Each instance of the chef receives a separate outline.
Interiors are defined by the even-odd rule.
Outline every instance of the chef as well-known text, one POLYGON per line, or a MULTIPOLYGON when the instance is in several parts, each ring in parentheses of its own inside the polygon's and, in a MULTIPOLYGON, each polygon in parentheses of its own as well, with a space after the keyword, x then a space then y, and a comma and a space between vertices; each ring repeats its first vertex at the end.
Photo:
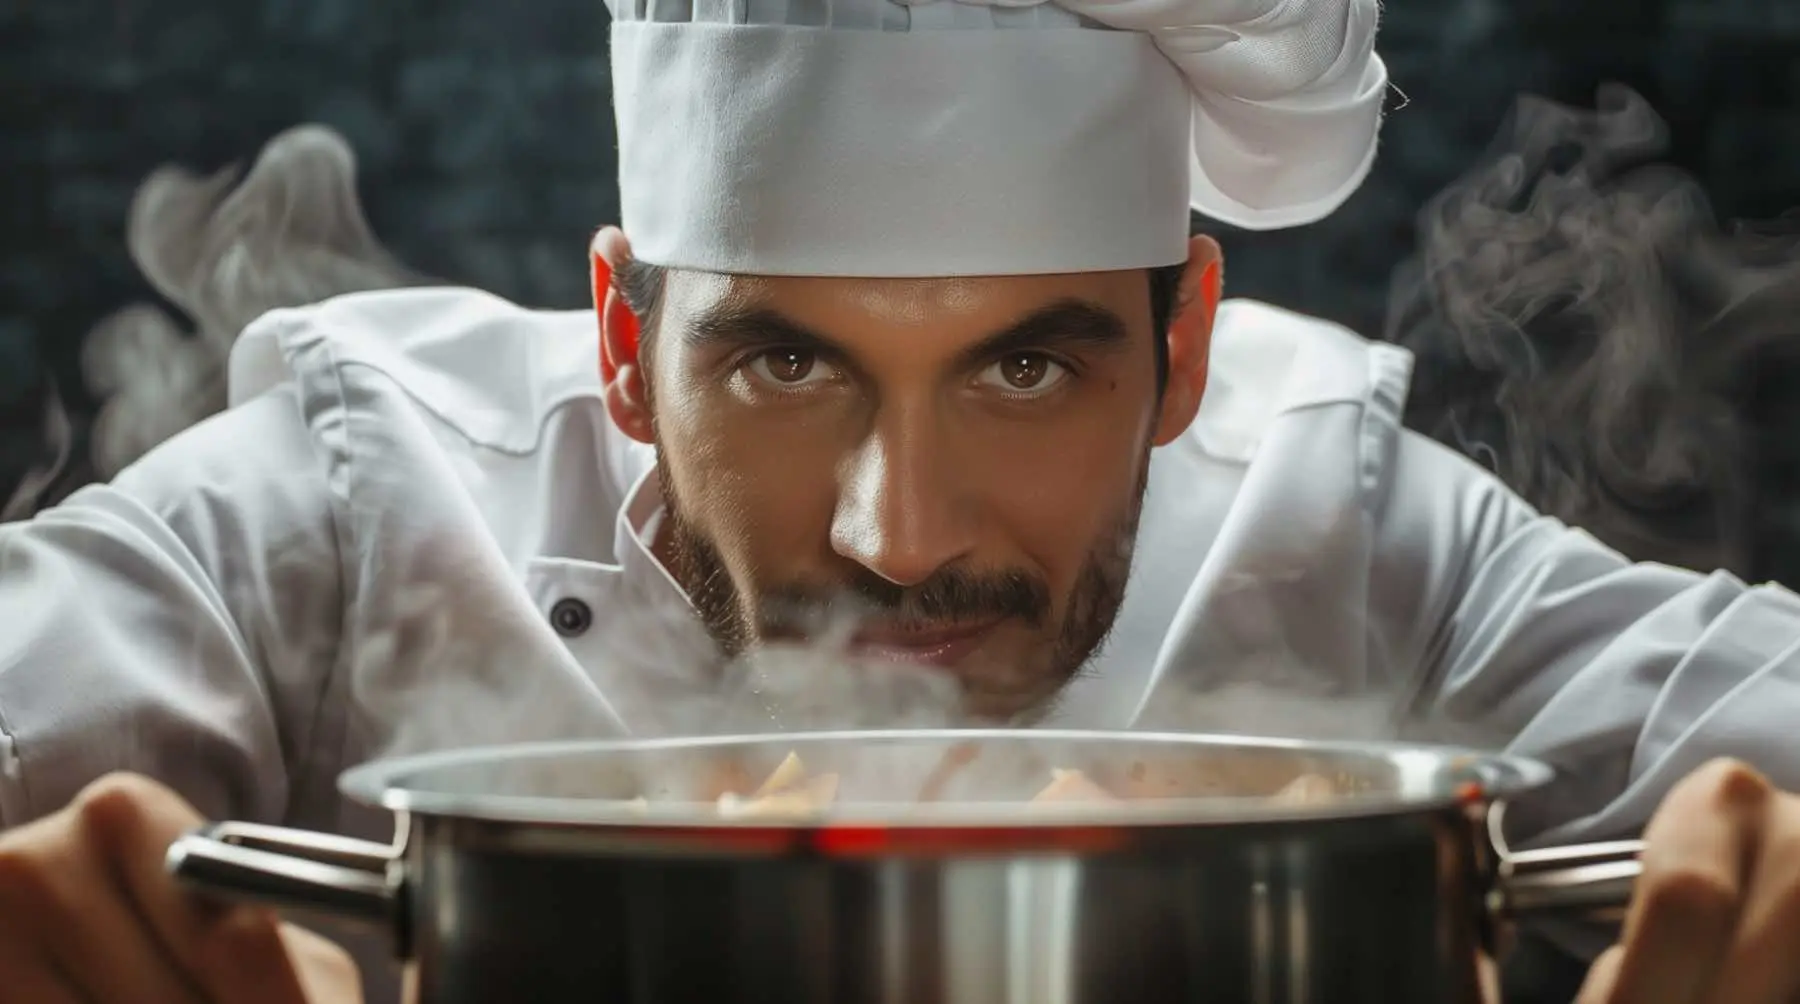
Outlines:
MULTIPOLYGON (((387 821, 338 797, 338 772, 374 756, 476 742, 744 727, 720 692, 762 653, 830 635, 847 663, 899 663, 953 682, 957 712, 979 720, 1092 727, 1205 722, 1210 695, 1281 692, 1327 707, 1377 708, 1386 727, 1476 738, 1555 763, 1563 780, 1512 818, 1515 841, 1571 842, 1647 833, 1646 874, 1621 941, 1594 965, 1586 1000, 1754 1004, 1800 1000, 1800 802, 1779 789, 1800 787, 1800 599, 1779 587, 1628 561, 1580 531, 1539 515, 1484 471, 1400 425, 1411 361, 1404 351, 1268 305, 1221 301, 1223 261, 1213 240, 1189 235, 1189 213, 1251 229, 1295 226, 1327 216, 1357 188, 1374 160, 1387 75, 1374 51, 1376 0, 1163 0, 966 3, 877 0, 618 0, 611 46, 624 225, 594 240, 596 311, 537 313, 467 288, 366 293, 269 314, 245 331, 230 362, 231 408, 32 521, 0 527, 0 826, 0 999, 27 1001, 355 1000, 359 977, 338 948, 258 913, 203 905, 168 884, 160 865, 169 841, 204 817, 267 821, 381 839, 387 821)), ((914 712, 845 688, 824 724, 886 724, 914 712)))

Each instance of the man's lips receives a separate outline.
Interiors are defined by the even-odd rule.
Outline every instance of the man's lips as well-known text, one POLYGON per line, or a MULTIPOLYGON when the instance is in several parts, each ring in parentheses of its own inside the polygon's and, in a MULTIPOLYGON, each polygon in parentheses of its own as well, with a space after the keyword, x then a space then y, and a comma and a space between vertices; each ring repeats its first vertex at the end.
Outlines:
POLYGON ((866 658, 944 666, 954 665, 979 648, 998 621, 915 629, 866 627, 856 633, 851 642, 851 652, 866 658))

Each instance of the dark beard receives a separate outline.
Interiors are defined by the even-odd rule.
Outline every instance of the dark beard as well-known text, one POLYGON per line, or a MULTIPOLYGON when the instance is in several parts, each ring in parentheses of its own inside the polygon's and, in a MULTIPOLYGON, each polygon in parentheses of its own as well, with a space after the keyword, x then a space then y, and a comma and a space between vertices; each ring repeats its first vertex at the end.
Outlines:
MULTIPOLYGON (((1051 612, 1049 589, 1042 579, 1022 570, 982 573, 950 565, 916 586, 899 586, 855 565, 846 582, 832 586, 796 585, 774 587, 758 598, 753 611, 736 587, 715 544, 686 519, 672 472, 657 446, 657 459, 665 505, 666 556, 670 573, 686 593, 705 627, 728 658, 741 655, 761 638, 805 637, 848 616, 878 617, 886 623, 901 625, 1014 618, 1041 629, 1051 612)), ((990 693, 964 692, 970 705, 1004 708, 1003 716, 1013 720, 1041 718, 1053 709, 1056 698, 1102 648, 1122 606, 1147 484, 1148 450, 1129 508, 1087 557, 1045 655, 1028 680, 990 693)))

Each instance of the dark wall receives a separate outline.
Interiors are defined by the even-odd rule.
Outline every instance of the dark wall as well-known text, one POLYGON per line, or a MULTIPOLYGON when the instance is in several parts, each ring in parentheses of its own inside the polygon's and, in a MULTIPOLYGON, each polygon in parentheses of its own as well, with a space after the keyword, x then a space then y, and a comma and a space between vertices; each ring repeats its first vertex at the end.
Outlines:
MULTIPOLYGON (((574 307, 586 299, 583 248, 592 227, 617 218, 603 5, 590 0, 0 0, 0 480, 1 490, 43 454, 42 409, 53 385, 72 403, 78 420, 90 409, 79 371, 78 346, 95 321, 151 292, 126 255, 122 233, 132 193, 152 170, 171 161, 206 171, 252 156, 273 135, 300 122, 326 122, 348 138, 361 159, 361 197, 376 232, 403 261, 434 276, 481 286, 534 305, 574 307)), ((1413 217, 1425 200, 1477 161, 1520 91, 1586 104, 1606 79, 1628 82, 1671 122, 1674 161, 1697 173, 1725 214, 1770 215, 1800 203, 1800 0, 1389 0, 1382 44, 1398 89, 1377 173, 1345 211, 1323 225, 1279 235, 1227 235, 1230 288, 1381 333, 1390 273, 1413 248, 1413 217)))

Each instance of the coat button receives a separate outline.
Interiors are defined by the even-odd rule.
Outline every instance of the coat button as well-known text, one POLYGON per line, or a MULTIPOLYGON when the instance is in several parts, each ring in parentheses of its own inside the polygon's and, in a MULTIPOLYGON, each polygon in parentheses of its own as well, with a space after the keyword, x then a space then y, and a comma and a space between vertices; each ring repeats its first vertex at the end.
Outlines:
POLYGON ((550 612, 550 622, 559 635, 566 638, 576 638, 586 633, 593 624, 593 612, 588 604, 578 599, 566 598, 555 603, 550 612))

